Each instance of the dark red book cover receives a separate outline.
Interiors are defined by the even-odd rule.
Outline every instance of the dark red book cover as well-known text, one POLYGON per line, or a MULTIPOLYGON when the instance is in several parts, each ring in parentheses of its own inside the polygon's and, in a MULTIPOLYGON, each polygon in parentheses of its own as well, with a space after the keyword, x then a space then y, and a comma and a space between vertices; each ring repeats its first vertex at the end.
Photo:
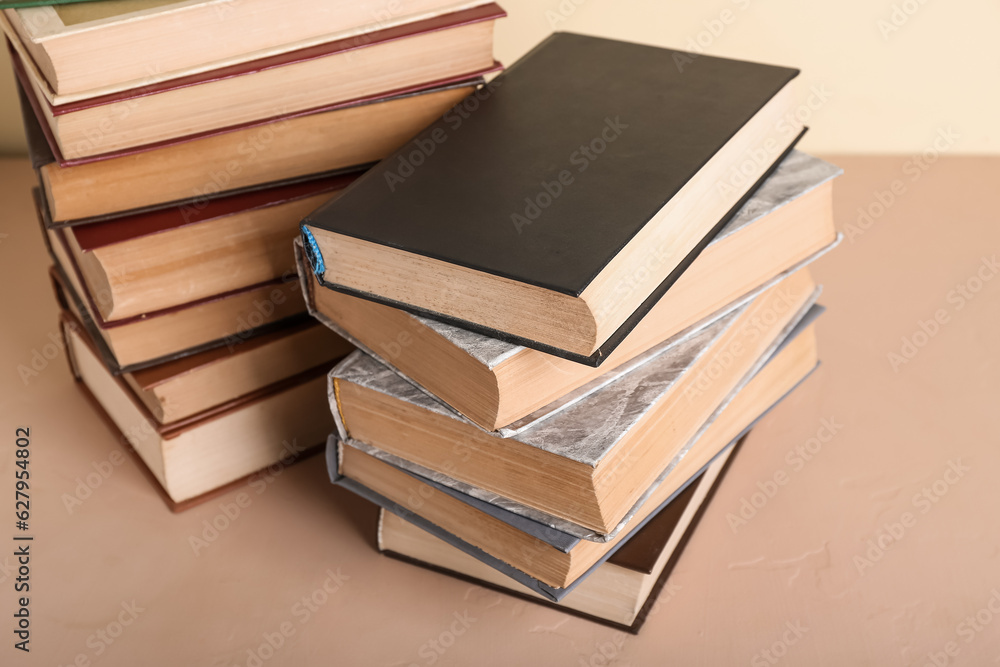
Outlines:
POLYGON ((261 209, 344 189, 358 177, 361 171, 348 174, 329 176, 310 181, 280 185, 253 191, 227 195, 204 202, 201 206, 185 205, 128 215, 104 222, 74 226, 71 231, 81 249, 87 251, 137 238, 225 217, 246 211, 261 209))

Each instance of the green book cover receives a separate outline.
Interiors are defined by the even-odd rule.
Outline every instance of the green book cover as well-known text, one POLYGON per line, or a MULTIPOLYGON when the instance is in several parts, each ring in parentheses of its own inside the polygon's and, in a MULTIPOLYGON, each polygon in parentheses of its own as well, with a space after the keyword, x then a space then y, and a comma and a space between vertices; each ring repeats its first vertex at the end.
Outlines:
POLYGON ((6 9, 64 4, 88 2, 96 2, 102 0, 0 0, 0 9, 6 9))

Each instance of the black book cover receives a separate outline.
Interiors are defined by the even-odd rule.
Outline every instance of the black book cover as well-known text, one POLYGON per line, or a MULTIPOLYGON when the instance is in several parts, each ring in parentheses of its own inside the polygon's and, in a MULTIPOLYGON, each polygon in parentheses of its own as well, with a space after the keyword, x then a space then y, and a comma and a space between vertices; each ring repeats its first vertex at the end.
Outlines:
MULTIPOLYGON (((781 67, 703 56, 681 69, 675 64, 673 50, 558 32, 358 180, 335 201, 321 207, 302 222, 308 225, 573 296, 579 295, 636 234, 799 71, 781 67)), ((745 198, 725 217, 625 324, 590 358, 479 327, 483 333, 595 366, 617 345, 744 202, 745 198)), ((478 326, 391 301, 396 306, 476 330, 478 326)), ((325 286, 388 303, 384 298, 325 282, 325 286)), ((322 258, 312 257, 313 265, 322 280, 322 258)))

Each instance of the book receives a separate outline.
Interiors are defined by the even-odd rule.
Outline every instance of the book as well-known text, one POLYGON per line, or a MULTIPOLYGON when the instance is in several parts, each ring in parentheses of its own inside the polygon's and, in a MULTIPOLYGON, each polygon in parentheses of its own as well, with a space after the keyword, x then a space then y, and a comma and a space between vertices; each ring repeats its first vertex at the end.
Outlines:
POLYGON ((504 574, 396 515, 380 508, 377 533, 379 550, 388 556, 531 601, 611 625, 635 634, 640 629, 688 542, 728 467, 728 463, 741 445, 742 441, 720 455, 711 468, 702 473, 643 526, 632 534, 567 595, 557 602, 522 586, 504 574))
POLYGON ((733 444, 813 371, 817 364, 814 327, 810 324, 789 335, 787 342, 744 387, 735 392, 730 402, 715 413, 689 453, 661 475, 625 528, 605 543, 590 541, 552 529, 510 511, 504 502, 489 503, 450 488, 430 479, 358 451, 350 442, 328 441, 327 460, 332 480, 443 540, 522 585, 553 601, 566 596, 614 551, 662 509, 667 507, 690 487, 691 483, 729 453, 733 444))
MULTIPOLYGON (((22 84, 30 88, 42 114, 40 119, 48 125, 64 159, 71 160, 105 155, 262 121, 274 120, 313 110, 453 80, 482 75, 499 67, 492 57, 493 22, 505 14, 497 5, 487 5, 371 32, 363 43, 347 38, 249 62, 164 81, 147 83, 137 88, 70 101, 56 96, 15 37, 13 47, 22 53, 14 57, 22 84)), ((230 35, 227 24, 221 34, 230 35)))
POLYGON ((304 249, 322 285, 584 363, 599 365, 725 225, 798 139, 801 127, 792 122, 795 69, 703 56, 679 72, 671 50, 567 33, 555 33, 489 84, 476 110, 460 123, 442 117, 359 179, 337 199, 303 220, 304 249))
MULTIPOLYGON (((814 304, 782 340, 771 355, 761 359, 761 368, 749 379, 736 387, 674 458, 664 466, 661 473, 612 531, 605 533, 596 532, 456 479, 444 473, 436 472, 364 443, 348 439, 334 457, 328 446, 328 463, 334 483, 345 484, 355 482, 333 474, 344 460, 339 451, 350 447, 402 471, 440 492, 473 507, 562 552, 567 552, 582 540, 605 543, 613 540, 637 517, 648 511, 650 499, 659 494, 668 499, 672 497, 729 442, 764 415, 818 367, 813 323, 826 309, 814 304)), ((658 373, 656 367, 632 370, 638 382, 648 373, 658 373)), ((413 509, 413 499, 408 497, 403 505, 413 509)))
POLYGON ((310 314, 487 430, 503 430, 591 382, 607 377, 610 370, 628 366, 635 357, 664 341, 677 340, 757 294, 788 273, 797 270, 834 246, 837 238, 832 213, 832 179, 841 173, 837 167, 794 150, 667 292, 597 369, 533 349, 512 344, 378 303, 320 287, 318 280, 301 259, 301 241, 296 243, 302 289, 310 314))
POLYGON ((664 468, 699 431, 730 393, 747 382, 815 301, 818 291, 805 269, 792 275, 744 306, 639 367, 643 372, 634 371, 507 437, 482 430, 360 351, 349 356, 330 372, 331 406, 341 440, 363 443, 408 462, 603 535, 614 531, 664 468))
POLYGON ((114 376, 104 365, 84 330, 71 315, 64 315, 60 324, 73 376, 86 386, 174 503, 184 503, 272 465, 291 463, 312 446, 323 441, 323 435, 331 426, 328 413, 323 404, 324 365, 167 426, 158 424, 122 378, 114 376))
MULTIPOLYGON (((297 236, 297 224, 303 215, 336 195, 357 176, 346 174, 213 199, 200 207, 188 205, 120 217, 107 221, 69 227, 60 232, 89 292, 106 296, 95 303, 103 320, 112 321, 177 306, 297 274, 291 243, 297 236)), ((44 220, 46 228, 56 227, 51 220, 44 220)))
POLYGON ((182 420, 317 367, 330 367, 354 349, 349 343, 317 323, 303 321, 259 336, 255 336, 239 344, 214 348, 120 375, 159 424, 168 424, 182 420))
POLYGON ((53 222, 92 222, 102 218, 188 204, 200 205, 223 193, 232 194, 271 185, 301 181, 364 168, 409 140, 418 130, 462 100, 482 82, 479 78, 440 87, 287 118, 271 123, 258 124, 111 158, 62 166, 45 134, 45 125, 39 123, 32 108, 33 98, 25 94, 22 108, 33 166, 38 170, 47 207, 53 222))
POLYGON ((110 322, 103 319, 96 304, 108 296, 102 293, 90 294, 62 236, 64 230, 50 229, 45 236, 54 264, 50 273, 57 295, 87 328, 101 350, 106 364, 117 373, 134 371, 179 357, 218 347, 235 347, 255 336, 307 318, 296 276, 281 278, 179 306, 151 312, 110 322))
POLYGON ((361 2, 340 2, 301 0, 291 3, 275 3, 270 0, 243 0, 223 3, 211 0, 106 0, 81 6, 35 7, 59 2, 1 2, 0 8, 33 7, 4 12, 8 33, 22 42, 53 91, 61 95, 73 95, 96 89, 113 92, 293 51, 350 37, 362 46, 373 32, 488 3, 482 1, 428 0, 381 0, 361 2), (135 58, 135 44, 142 44, 142 58, 135 58))

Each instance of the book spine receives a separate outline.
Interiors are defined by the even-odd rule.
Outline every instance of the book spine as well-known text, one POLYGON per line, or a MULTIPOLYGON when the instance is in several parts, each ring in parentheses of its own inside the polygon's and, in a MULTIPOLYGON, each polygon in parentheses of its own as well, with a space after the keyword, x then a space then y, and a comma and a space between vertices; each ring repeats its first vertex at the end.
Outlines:
POLYGON ((303 249, 306 257, 313 271, 321 281, 325 273, 325 265, 321 250, 313 235, 304 221, 300 226, 303 249))

